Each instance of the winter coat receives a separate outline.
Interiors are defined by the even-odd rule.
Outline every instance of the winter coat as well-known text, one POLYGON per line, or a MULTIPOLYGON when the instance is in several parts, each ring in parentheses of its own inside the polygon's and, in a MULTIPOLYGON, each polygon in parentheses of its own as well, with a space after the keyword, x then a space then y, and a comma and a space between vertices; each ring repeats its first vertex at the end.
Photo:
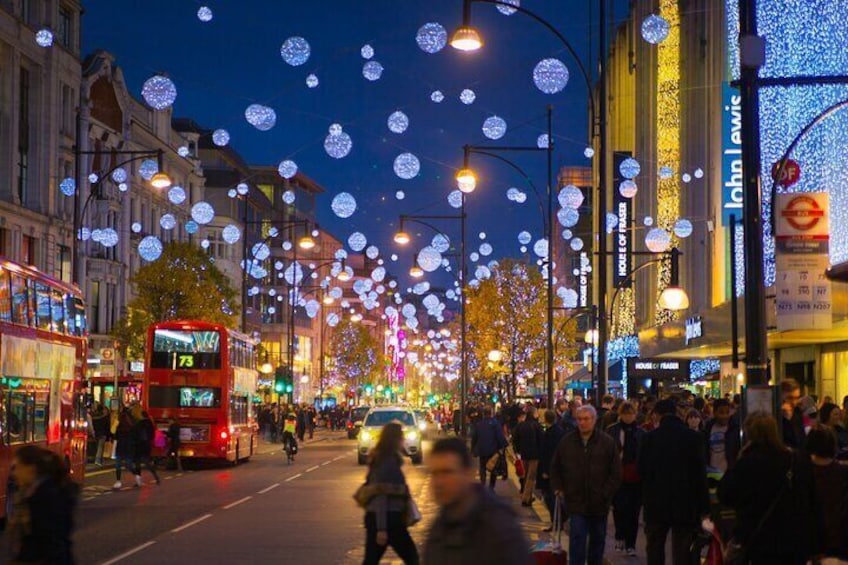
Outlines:
POLYGON ((440 511, 433 523, 424 545, 421 565, 466 565, 470 563, 507 565, 528 565, 529 545, 514 510, 508 505, 481 485, 475 484, 473 488, 476 501, 467 515, 460 518, 448 517, 444 509, 440 511))
POLYGON ((148 418, 141 418, 135 425, 134 429, 135 453, 136 458, 149 458, 151 455, 155 432, 155 428, 152 421, 148 418))
POLYGON ((508 443, 504 435, 502 427, 498 421, 494 418, 488 418, 480 421, 475 424, 472 429, 471 440, 471 445, 472 453, 481 458, 488 459, 497 452, 506 447, 508 443))
POLYGON ((613 497, 621 482, 621 464, 618 451, 612 438, 603 432, 595 431, 585 444, 579 432, 568 433, 560 442, 551 463, 550 472, 551 488, 555 491, 562 491, 569 515, 607 516, 613 497))
POLYGON ((516 452, 525 460, 539 460, 542 437, 542 428, 536 419, 528 416, 526 420, 517 425, 514 432, 513 445, 516 452))
POLYGON ((136 446, 135 423, 128 412, 124 412, 119 417, 118 425, 116 429, 115 436, 117 442, 116 449, 116 457, 119 459, 131 459, 135 457, 136 453, 136 446))
POLYGON ((663 417, 658 427, 643 436, 638 463, 639 475, 642 482, 646 523, 695 527, 708 512, 709 504, 702 434, 688 428, 684 422, 675 416, 669 415, 663 417))
POLYGON ((34 563, 56 565, 72 565, 74 562, 71 549, 72 516, 77 497, 76 485, 60 486, 54 479, 46 478, 41 480, 28 491, 17 493, 15 506, 10 521, 10 530, 16 539, 14 544, 17 548, 16 563, 34 563))
POLYGON ((544 430, 542 440, 537 475, 537 486, 541 489, 548 489, 550 485, 550 467, 558 446, 565 434, 565 432, 559 424, 555 424, 544 430))
POLYGON ((110 411, 104 408, 99 411, 92 413, 91 415, 93 431, 95 438, 107 437, 109 435, 110 419, 110 411))
POLYGON ((384 457, 377 461, 373 461, 370 465, 366 481, 375 494, 367 504, 366 512, 375 514, 376 520, 377 531, 386 531, 388 524, 387 512, 402 512, 406 509, 409 492, 405 478, 401 468, 403 458, 398 454, 384 457))
POLYGON ((606 432, 614 441, 621 457, 622 465, 632 465, 638 463, 638 456, 642 440, 646 432, 634 421, 632 424, 625 424, 620 421, 606 428, 606 432), (622 445, 622 430, 624 433, 624 442, 622 445))
POLYGON ((807 457, 801 454, 764 446, 743 450, 734 468, 727 472, 718 487, 718 495, 721 502, 733 508, 738 515, 733 535, 746 549, 753 564, 802 564, 812 553, 814 523, 812 505, 814 489, 811 465, 807 457), (786 475, 792 461, 793 467, 792 487, 785 492, 760 530, 754 534, 758 524, 787 481, 786 475))

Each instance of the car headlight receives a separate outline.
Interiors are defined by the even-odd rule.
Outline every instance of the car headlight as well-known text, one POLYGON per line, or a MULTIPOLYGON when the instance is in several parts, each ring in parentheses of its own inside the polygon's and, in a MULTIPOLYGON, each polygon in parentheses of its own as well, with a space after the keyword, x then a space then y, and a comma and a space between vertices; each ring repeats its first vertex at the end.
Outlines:
POLYGON ((410 430, 412 431, 407 432, 405 436, 407 441, 414 442, 418 440, 419 438, 419 432, 415 430, 410 430))
POLYGON ((423 432, 424 431, 426 430, 427 424, 425 421, 422 421, 418 423, 418 429, 423 432))
POLYGON ((371 441, 372 439, 372 434, 368 431, 363 429, 360 433, 360 441, 367 443, 371 441))

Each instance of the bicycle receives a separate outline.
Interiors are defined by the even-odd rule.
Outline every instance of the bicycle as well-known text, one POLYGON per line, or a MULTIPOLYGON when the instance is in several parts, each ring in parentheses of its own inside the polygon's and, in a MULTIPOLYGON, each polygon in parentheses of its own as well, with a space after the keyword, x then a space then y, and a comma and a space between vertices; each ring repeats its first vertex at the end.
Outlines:
POLYGON ((297 448, 293 438, 286 438, 284 441, 284 451, 286 455, 288 465, 294 462, 294 458, 297 452, 297 448))

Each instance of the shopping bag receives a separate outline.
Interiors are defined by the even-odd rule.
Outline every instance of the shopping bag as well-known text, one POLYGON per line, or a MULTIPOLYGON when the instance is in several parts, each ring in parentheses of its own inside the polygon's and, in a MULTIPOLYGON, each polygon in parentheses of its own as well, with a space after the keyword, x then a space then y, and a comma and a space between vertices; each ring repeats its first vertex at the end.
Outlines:
POLYGON ((167 437, 165 433, 160 429, 156 429, 154 436, 154 447, 158 449, 165 449, 167 445, 167 437))
POLYGON ((530 552, 536 565, 567 565, 568 562, 567 553, 562 546, 562 529, 563 517, 562 504, 558 496, 555 503, 554 515, 550 539, 546 541, 540 541, 535 544, 530 552))
POLYGON ((497 468, 500 457, 500 453, 496 453, 488 459, 486 464, 486 468, 488 472, 493 472, 497 468))
POLYGON ((405 517, 405 523, 407 527, 413 526, 422 520, 422 515, 417 505, 411 495, 410 495, 408 499, 405 517))
POLYGON ((525 477, 526 471, 523 460, 517 456, 514 464, 517 476, 521 478, 525 477))

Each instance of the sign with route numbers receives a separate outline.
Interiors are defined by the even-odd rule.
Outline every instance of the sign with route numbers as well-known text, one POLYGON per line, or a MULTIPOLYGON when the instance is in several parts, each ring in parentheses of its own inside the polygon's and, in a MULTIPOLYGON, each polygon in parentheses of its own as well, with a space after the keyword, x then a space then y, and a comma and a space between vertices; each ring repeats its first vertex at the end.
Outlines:
POLYGON ((827 193, 776 194, 776 290, 777 322, 778 330, 825 330, 832 328, 832 285, 825 275, 829 262, 829 202, 827 193))

